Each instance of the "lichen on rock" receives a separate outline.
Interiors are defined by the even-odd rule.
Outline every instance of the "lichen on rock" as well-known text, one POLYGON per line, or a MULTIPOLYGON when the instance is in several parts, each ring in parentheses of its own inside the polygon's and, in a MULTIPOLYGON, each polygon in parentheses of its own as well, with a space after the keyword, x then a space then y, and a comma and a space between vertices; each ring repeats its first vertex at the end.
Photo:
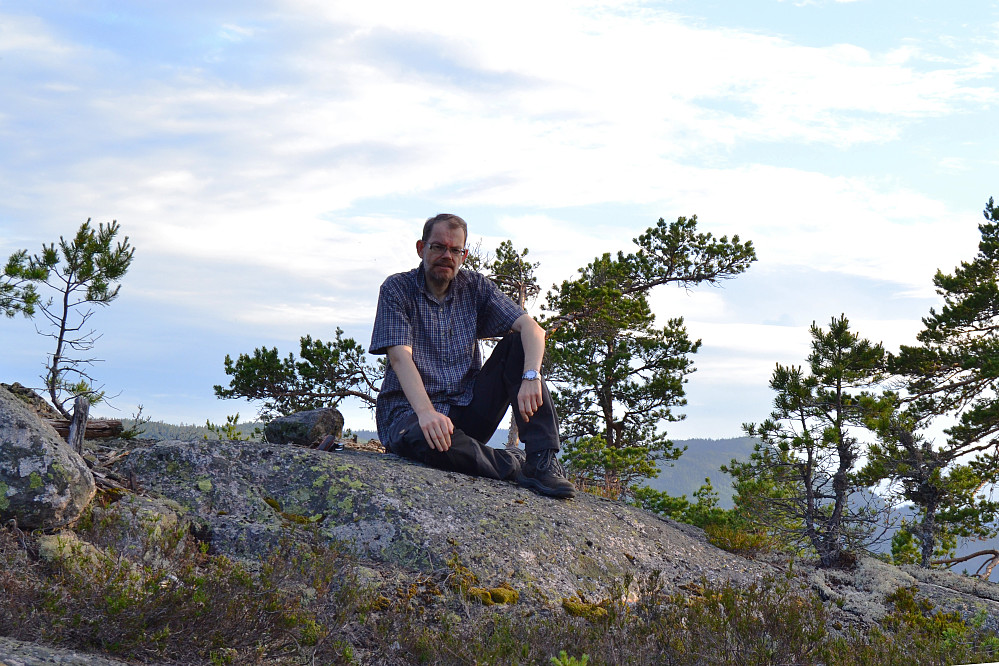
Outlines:
POLYGON ((26 528, 56 528, 69 525, 78 519, 97 491, 93 476, 83 459, 65 443, 52 427, 41 421, 24 402, 0 386, 0 520, 15 519, 19 526, 26 528))

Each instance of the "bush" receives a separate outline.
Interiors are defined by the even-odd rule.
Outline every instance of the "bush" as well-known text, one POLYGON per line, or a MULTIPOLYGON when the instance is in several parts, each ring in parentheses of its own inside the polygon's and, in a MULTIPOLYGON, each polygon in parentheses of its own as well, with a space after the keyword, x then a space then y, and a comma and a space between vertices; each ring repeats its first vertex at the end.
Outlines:
POLYGON ((152 524, 136 527, 112 509, 96 520, 92 515, 81 523, 80 540, 64 536, 51 563, 38 558, 39 541, 12 529, 0 529, 0 634, 134 659, 178 661, 184 663, 258 663, 289 656, 322 655, 322 663, 338 663, 345 650, 333 640, 331 627, 338 627, 354 614, 359 601, 350 563, 336 546, 314 544, 288 535, 254 568, 221 555, 211 555, 181 527, 167 530, 152 524))
POLYGON ((775 577, 746 586, 706 582, 672 590, 657 573, 637 582, 625 578, 605 599, 592 599, 580 592, 562 608, 541 608, 525 602, 485 605, 469 596, 479 577, 453 557, 437 571, 416 574, 386 571, 378 592, 358 586, 359 564, 338 546, 318 543, 315 533, 290 531, 271 552, 252 565, 212 554, 182 528, 137 519, 114 503, 90 513, 78 526, 79 538, 63 537, 53 549, 50 539, 0 527, 0 635, 143 661, 201 664, 323 663, 544 664, 554 663, 699 665, 704 664, 917 664, 972 663, 995 660, 999 638, 981 628, 984 617, 968 624, 955 614, 942 613, 907 589, 890 596, 894 609, 878 627, 834 635, 829 609, 809 590, 790 577, 775 577), (48 561, 40 556, 40 546, 56 556, 48 561), (583 607, 603 612, 574 614, 583 607))

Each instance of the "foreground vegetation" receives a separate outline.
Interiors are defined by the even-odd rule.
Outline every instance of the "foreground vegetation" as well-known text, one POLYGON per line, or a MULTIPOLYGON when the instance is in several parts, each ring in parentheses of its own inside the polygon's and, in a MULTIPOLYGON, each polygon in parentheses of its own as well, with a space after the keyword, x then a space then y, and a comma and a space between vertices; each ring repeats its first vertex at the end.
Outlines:
POLYGON ((192 664, 317 663, 580 664, 948 664, 996 660, 999 639, 955 615, 938 612, 903 588, 892 597, 895 609, 877 628, 860 631, 838 624, 820 600, 787 575, 764 580, 747 588, 705 583, 674 594, 655 575, 637 583, 638 594, 607 599, 569 598, 553 609, 535 603, 506 586, 492 590, 479 587, 474 573, 455 558, 431 574, 383 571, 380 587, 365 584, 373 575, 340 546, 316 543, 308 533, 290 533, 258 562, 244 563, 213 553, 183 528, 137 518, 104 494, 77 527, 76 538, 27 534, 9 526, 0 529, 0 635, 114 656, 126 660, 192 664))

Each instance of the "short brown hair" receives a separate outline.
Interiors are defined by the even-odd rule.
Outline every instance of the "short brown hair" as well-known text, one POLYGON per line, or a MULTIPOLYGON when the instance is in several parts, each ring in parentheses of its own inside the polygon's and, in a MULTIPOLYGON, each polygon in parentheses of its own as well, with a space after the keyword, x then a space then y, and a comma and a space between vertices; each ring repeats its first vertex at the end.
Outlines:
POLYGON ((422 239, 424 243, 429 239, 434 227, 438 223, 445 223, 452 229, 462 229, 466 243, 468 235, 466 222, 461 217, 451 214, 442 213, 427 219, 424 226, 422 239))

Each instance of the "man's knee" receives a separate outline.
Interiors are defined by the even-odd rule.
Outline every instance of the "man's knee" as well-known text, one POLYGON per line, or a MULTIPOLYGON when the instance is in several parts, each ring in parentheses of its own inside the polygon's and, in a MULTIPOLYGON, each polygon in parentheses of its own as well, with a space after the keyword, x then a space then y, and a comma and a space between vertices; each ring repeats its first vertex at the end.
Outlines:
POLYGON ((490 357, 493 362, 502 361, 505 363, 512 363, 519 368, 523 364, 524 352, 523 344, 521 334, 516 332, 510 332, 503 337, 494 349, 490 357))

